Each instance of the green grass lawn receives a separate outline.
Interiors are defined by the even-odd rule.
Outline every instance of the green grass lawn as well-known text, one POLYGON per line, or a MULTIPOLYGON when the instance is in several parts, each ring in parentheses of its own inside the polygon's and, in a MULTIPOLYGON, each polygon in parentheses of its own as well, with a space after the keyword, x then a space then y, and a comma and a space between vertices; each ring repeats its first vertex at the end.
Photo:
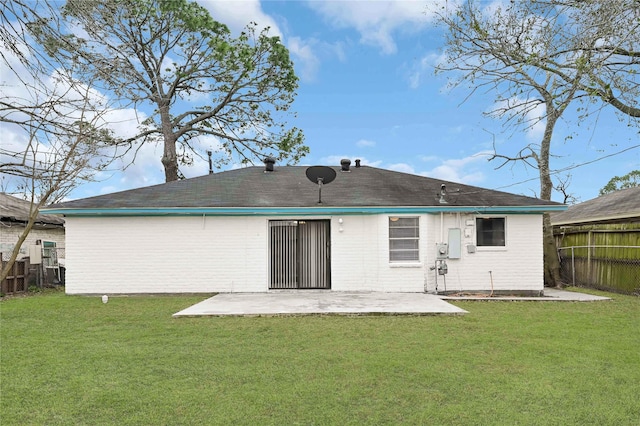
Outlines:
POLYGON ((354 317, 326 316, 282 317, 172 318, 172 314, 204 298, 191 296, 117 297, 102 305, 98 297, 75 297, 56 292, 1 301, 0 425, 48 424, 124 425, 251 424, 293 425, 298 424, 473 424, 636 425, 640 423, 640 297, 607 294, 613 301, 582 303, 558 302, 455 302, 470 313, 463 316, 388 316, 354 317))

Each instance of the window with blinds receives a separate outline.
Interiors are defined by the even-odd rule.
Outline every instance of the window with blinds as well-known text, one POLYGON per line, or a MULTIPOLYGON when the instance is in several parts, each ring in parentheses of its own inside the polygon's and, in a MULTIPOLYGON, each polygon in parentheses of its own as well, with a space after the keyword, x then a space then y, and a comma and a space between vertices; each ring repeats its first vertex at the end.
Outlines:
POLYGON ((419 262, 419 217, 389 217, 389 258, 390 262, 419 262))

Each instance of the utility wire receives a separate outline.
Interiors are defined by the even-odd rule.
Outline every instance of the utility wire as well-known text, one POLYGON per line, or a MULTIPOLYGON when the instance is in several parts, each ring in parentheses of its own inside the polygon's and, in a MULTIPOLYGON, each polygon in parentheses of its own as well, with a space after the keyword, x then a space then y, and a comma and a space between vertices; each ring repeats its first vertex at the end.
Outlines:
MULTIPOLYGON (((550 172, 551 175, 554 175, 570 170, 590 164, 594 163, 598 161, 618 155, 636 148, 640 148, 640 144, 633 146, 629 147, 617 152, 613 153, 591 160, 582 163, 576 164, 557 170, 550 172)), ((514 186, 539 179, 539 176, 528 179, 507 185, 501 186, 493 189, 502 189, 514 186)))

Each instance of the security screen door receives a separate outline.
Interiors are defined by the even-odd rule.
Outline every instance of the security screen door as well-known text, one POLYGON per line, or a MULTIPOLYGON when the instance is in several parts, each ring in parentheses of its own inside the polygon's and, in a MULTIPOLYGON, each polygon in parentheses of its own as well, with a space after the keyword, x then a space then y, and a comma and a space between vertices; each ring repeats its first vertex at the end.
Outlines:
POLYGON ((269 248, 270 254, 269 289, 330 289, 330 220, 284 220, 282 221, 269 221, 269 248))

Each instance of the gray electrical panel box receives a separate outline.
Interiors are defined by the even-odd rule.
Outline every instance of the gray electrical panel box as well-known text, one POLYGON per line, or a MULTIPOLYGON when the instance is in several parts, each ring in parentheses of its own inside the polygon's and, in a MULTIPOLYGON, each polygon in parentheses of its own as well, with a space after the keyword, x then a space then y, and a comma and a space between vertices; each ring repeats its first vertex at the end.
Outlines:
POLYGON ((446 243, 438 243, 436 246, 436 258, 439 259, 446 259, 448 256, 448 247, 446 243))
POLYGON ((448 259, 461 259, 461 228, 450 228, 448 231, 448 259))
POLYGON ((41 264, 42 262, 42 246, 40 245, 30 245, 29 248, 29 263, 34 264, 41 264))

